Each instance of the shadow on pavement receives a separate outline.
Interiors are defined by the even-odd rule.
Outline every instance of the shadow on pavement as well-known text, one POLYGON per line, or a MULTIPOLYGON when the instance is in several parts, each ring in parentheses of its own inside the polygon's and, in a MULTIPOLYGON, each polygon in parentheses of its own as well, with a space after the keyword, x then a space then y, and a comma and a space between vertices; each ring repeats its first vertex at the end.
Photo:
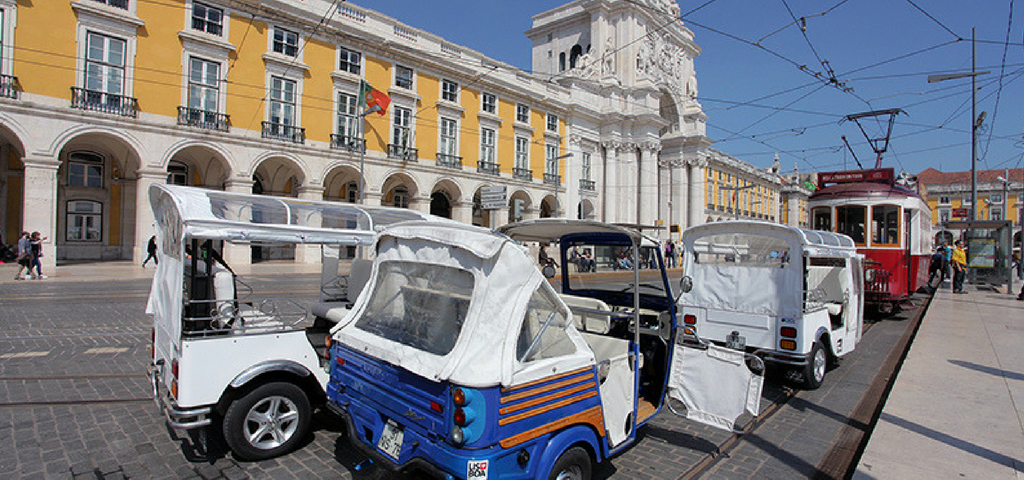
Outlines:
POLYGON ((974 370, 996 376, 1003 377, 1014 380, 1024 380, 1024 374, 1003 370, 978 364, 971 362, 959 360, 948 360, 949 363, 965 368, 974 370))
POLYGON ((989 449, 960 439, 917 423, 883 412, 879 419, 914 432, 978 456, 1015 470, 1019 472, 1024 472, 1024 461, 1015 459, 989 449))

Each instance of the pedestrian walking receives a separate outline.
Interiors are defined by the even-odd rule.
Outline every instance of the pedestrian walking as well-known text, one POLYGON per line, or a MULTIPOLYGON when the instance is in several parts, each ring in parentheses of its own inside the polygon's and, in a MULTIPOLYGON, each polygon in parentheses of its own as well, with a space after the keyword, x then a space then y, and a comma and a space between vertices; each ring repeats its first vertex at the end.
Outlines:
POLYGON ((154 234, 149 240, 147 248, 148 255, 147 258, 143 261, 142 266, 145 267, 147 262, 152 259, 156 265, 160 264, 156 255, 157 250, 156 237, 154 234))
POLYGON ((951 254, 954 273, 953 282, 953 293, 967 293, 963 291, 963 284, 967 271, 967 266, 966 251, 964 248, 964 243, 961 239, 955 243, 956 247, 951 254))
POLYGON ((668 239, 665 244, 665 254, 669 268, 675 267, 675 263, 674 246, 672 240, 668 239))
POLYGON ((17 262, 19 266, 18 272, 16 273, 15 280, 24 280, 25 278, 22 274, 23 270, 28 270, 29 275, 34 279, 34 275, 31 270, 31 240, 29 232, 24 231, 18 241, 17 248, 17 262))
POLYGON ((43 257, 42 246, 42 242, 48 237, 41 237, 40 231, 32 232, 30 245, 31 255, 31 262, 29 268, 30 274, 33 268, 36 268, 36 274, 34 278, 39 280, 49 278, 41 272, 41 258, 43 257))
POLYGON ((944 241, 942 245, 945 256, 944 271, 943 269, 944 276, 940 283, 947 278, 952 279, 952 257, 953 247, 944 241))
POLYGON ((942 251, 942 246, 936 248, 935 252, 932 255, 930 260, 928 285, 931 286, 936 276, 940 277, 939 285, 941 283, 943 275, 941 272, 946 257, 942 251))

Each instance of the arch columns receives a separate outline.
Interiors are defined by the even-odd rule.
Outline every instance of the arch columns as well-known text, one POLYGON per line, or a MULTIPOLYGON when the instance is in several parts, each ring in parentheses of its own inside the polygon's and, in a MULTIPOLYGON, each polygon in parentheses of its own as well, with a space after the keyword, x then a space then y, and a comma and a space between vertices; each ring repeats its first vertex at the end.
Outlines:
POLYGON ((133 262, 140 263, 148 256, 147 248, 149 238, 155 234, 155 218, 149 200, 149 190, 151 185, 166 183, 167 172, 153 169, 141 169, 136 172, 135 189, 135 239, 132 254, 133 262))
POLYGON ((472 224, 473 206, 472 200, 468 201, 460 201, 452 204, 452 214, 453 220, 468 224, 472 224))
POLYGON ((688 175, 688 191, 687 195, 688 211, 686 226, 687 228, 704 222, 701 220, 705 203, 703 197, 703 193, 705 189, 705 183, 704 172, 707 162, 706 158, 699 158, 688 161, 686 168, 688 175))
MULTIPOLYGON (((225 262, 234 267, 242 265, 251 265, 252 261, 252 250, 250 246, 246 245, 238 245, 225 242, 222 253, 225 262)), ((228 180, 225 184, 225 191, 229 192, 251 194, 254 182, 251 178, 240 178, 236 177, 228 180)))
POLYGON ((46 240, 43 241, 44 250, 56 260, 57 256, 55 247, 57 230, 57 189, 58 185, 57 174, 61 162, 55 157, 36 155, 26 155, 23 159, 24 170, 23 177, 22 230, 30 232, 39 231, 46 240))
MULTIPOLYGON (((295 246, 295 263, 318 264, 321 260, 321 251, 319 245, 308 245, 300 244, 295 246)), ((324 189, 322 186, 309 185, 311 186, 302 186, 298 188, 297 197, 302 200, 319 201, 323 201, 324 189)), ((309 221, 310 226, 322 226, 322 218, 319 214, 315 214, 309 221)))

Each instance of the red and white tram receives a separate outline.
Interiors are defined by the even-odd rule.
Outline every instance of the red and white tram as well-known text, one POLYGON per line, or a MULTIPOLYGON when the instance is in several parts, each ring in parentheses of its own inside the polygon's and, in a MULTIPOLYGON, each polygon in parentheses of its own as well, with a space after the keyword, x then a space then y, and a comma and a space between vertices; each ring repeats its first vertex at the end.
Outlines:
POLYGON ((931 211, 928 205, 914 189, 897 183, 893 168, 872 169, 818 173, 818 190, 809 197, 809 205, 813 229, 840 233, 850 236, 855 242, 858 252, 865 255, 865 303, 876 306, 883 313, 890 312, 909 296, 927 283, 932 240, 931 229, 931 211))

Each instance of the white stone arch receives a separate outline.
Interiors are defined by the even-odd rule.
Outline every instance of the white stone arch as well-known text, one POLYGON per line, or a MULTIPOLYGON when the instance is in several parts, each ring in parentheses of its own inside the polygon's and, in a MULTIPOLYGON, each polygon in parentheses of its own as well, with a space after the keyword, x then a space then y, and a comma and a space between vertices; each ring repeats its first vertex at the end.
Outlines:
POLYGON ((262 159, 253 166, 252 174, 260 183, 264 194, 297 196, 299 187, 304 186, 306 182, 305 170, 301 164, 296 162, 294 156, 280 156, 272 155, 262 159))
MULTIPOLYGON (((321 182, 324 187, 323 199, 331 201, 354 202, 358 202, 359 173, 358 167, 345 162, 335 162, 326 170, 321 178, 321 182), (350 192, 347 186, 351 184, 354 186, 354 192, 350 192)), ((370 182, 364 177, 364 188, 369 188, 370 182)))
POLYGON ((452 202, 459 202, 463 201, 463 188, 457 180, 451 177, 442 177, 436 180, 431 188, 431 193, 441 190, 448 194, 452 202))
POLYGON ((10 132, 10 138, 4 137, 20 150, 18 153, 22 156, 29 152, 35 150, 31 148, 31 142, 35 139, 27 129, 19 122, 12 117, 0 112, 0 128, 10 132))
POLYGON ((95 135, 111 137, 129 147, 136 156, 132 165, 121 165, 125 172, 133 173, 138 169, 143 167, 142 158, 152 158, 144 143, 126 130, 86 124, 79 124, 61 132, 50 144, 43 154, 57 159, 61 153, 70 143, 87 136, 95 135))
POLYGON ((527 219, 536 218, 537 214, 535 206, 535 200, 529 191, 522 189, 516 189, 508 195, 509 202, 508 209, 508 222, 512 222, 517 221, 513 218, 513 214, 515 207, 515 200, 522 200, 526 202, 523 206, 524 215, 523 219, 527 219))
POLYGON ((248 170, 238 169, 241 175, 247 177, 254 175, 259 167, 267 161, 276 158, 288 160, 296 167, 301 177, 301 184, 305 184, 309 178, 318 178, 310 176, 310 168, 302 158, 291 153, 276 151, 265 151, 257 156, 253 159, 248 170))
POLYGON ((394 170, 384 177, 380 189, 381 194, 380 201, 381 205, 389 206, 393 206, 394 196, 398 187, 405 187, 407 198, 407 207, 414 208, 414 202, 420 194, 421 189, 415 178, 406 171, 398 170, 394 170))
POLYGON ((166 171, 171 161, 183 161, 190 166, 198 170, 201 181, 200 186, 221 188, 236 170, 236 161, 232 154, 222 145, 209 142, 187 139, 177 142, 167 149, 160 161, 160 169, 166 171), (196 156, 198 152, 208 152, 212 154, 206 159, 201 159, 196 156))
POLYGON ((582 199, 578 205, 577 214, 578 219, 588 220, 592 220, 596 219, 596 209, 594 204, 591 200, 587 199, 582 199))
POLYGON ((549 193, 542 198, 537 212, 540 218, 552 218, 558 216, 558 201, 555 195, 549 193))

